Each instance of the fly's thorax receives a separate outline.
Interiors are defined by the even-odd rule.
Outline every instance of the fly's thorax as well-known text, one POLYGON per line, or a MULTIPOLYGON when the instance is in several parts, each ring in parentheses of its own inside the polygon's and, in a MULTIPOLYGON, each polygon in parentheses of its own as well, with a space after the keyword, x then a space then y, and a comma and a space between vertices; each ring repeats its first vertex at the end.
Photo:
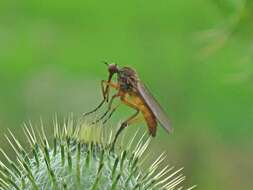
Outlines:
POLYGON ((126 92, 131 90, 132 88, 131 82, 130 84, 125 76, 123 76, 119 75, 118 78, 118 83, 120 87, 121 90, 126 92))
POLYGON ((124 91, 135 91, 135 89, 137 89, 138 78, 136 72, 132 69, 128 67, 123 67, 125 68, 120 69, 118 73, 118 84, 120 85, 120 89, 124 91))

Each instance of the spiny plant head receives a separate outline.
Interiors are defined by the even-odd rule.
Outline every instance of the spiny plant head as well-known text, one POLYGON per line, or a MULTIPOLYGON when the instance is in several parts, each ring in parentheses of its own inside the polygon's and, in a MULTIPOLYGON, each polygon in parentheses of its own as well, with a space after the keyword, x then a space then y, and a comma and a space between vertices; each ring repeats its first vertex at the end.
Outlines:
POLYGON ((71 116, 68 121, 60 125, 56 118, 54 121, 54 137, 50 143, 44 131, 43 123, 40 132, 36 132, 31 124, 24 126, 24 133, 30 145, 30 149, 26 151, 10 130, 6 138, 10 145, 16 153, 16 161, 12 161, 6 153, 2 149, 0 150, 6 159, 6 165, 0 160, 0 165, 1 169, 0 174, 0 189, 7 190, 28 190, 32 189, 37 190, 43 189, 52 190, 66 189, 71 190, 77 190, 81 189, 90 190, 139 190, 172 189, 183 189, 181 182, 186 178, 180 173, 181 169, 174 171, 174 168, 166 166, 161 170, 159 166, 165 160, 165 154, 161 154, 145 171, 142 167, 144 163, 143 155, 150 143, 150 138, 145 138, 145 134, 135 144, 134 142, 138 132, 136 132, 133 138, 129 141, 125 147, 117 151, 111 151, 110 146, 112 136, 112 132, 106 134, 103 127, 99 125, 91 126, 83 122, 77 122, 76 124, 71 116))

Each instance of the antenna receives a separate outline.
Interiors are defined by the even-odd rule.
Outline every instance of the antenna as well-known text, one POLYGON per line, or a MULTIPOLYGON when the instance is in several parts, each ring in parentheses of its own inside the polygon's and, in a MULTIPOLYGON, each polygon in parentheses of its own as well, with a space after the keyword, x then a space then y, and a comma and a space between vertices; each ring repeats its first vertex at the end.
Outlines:
POLYGON ((107 61, 102 61, 105 65, 109 66, 109 65, 107 61))

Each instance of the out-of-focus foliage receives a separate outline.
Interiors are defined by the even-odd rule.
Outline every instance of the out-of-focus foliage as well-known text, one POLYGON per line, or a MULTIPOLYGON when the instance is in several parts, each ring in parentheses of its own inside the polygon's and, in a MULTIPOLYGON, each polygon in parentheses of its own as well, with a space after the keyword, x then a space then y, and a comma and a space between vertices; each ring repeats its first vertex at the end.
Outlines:
MULTIPOLYGON (((167 159, 168 163, 185 167, 188 184, 197 184, 202 189, 251 189, 253 170, 252 159, 253 89, 252 83, 253 79, 253 22, 253 2, 249 0, 188 0, 168 1, 164 0, 154 1, 105 1, 77 0, 72 2, 61 0, 45 0, 41 1, 27 0, 1 0, 0 6, 0 124, 2 135, 0 140, 3 145, 5 142, 3 133, 9 128, 14 129, 22 135, 20 127, 23 121, 32 120, 36 122, 41 117, 45 120, 50 120, 56 111, 62 118, 72 112, 78 114, 92 109, 100 100, 101 96, 99 80, 107 78, 107 71, 101 60, 114 61, 121 66, 129 65, 137 70, 141 78, 151 90, 168 113, 175 129, 174 134, 169 136, 160 127, 157 136, 152 142, 153 150, 166 150, 169 155, 167 159)), ((133 112, 122 106, 112 119, 110 123, 116 123, 124 119, 125 114, 133 112)), ((142 125, 143 130, 147 130, 145 124, 137 124, 142 125)), ((136 125, 126 129, 130 132, 136 125)))

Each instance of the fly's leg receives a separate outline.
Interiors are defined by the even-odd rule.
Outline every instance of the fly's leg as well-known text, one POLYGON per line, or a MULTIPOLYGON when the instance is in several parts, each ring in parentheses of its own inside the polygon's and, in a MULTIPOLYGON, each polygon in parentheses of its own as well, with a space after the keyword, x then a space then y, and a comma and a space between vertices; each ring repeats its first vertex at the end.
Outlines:
POLYGON ((109 89, 108 86, 113 88, 117 89, 119 88, 118 84, 113 83, 105 81, 106 80, 102 80, 101 83, 101 87, 103 98, 103 99, 99 105, 93 110, 89 112, 83 114, 83 117, 85 117, 95 112, 100 108, 102 107, 102 105, 106 102, 104 101, 108 101, 109 97, 109 91, 110 87, 109 89), (105 86, 106 84, 106 88, 105 86))
POLYGON ((101 121, 110 111, 112 107, 113 100, 118 97, 119 97, 119 94, 114 94, 116 95, 113 95, 110 101, 107 109, 105 113, 98 119, 91 124, 95 124, 101 121))
POLYGON ((104 104, 106 100, 108 95, 106 95, 103 81, 101 81, 101 89, 103 97, 103 99, 99 105, 93 110, 83 114, 84 118, 85 117, 95 112, 100 108, 101 108, 103 104, 104 104))
POLYGON ((136 113, 135 113, 125 121, 122 123, 120 127, 116 133, 116 134, 112 143, 111 149, 113 152, 115 144, 120 134, 129 124, 133 123, 132 120, 133 122, 138 115, 140 111, 138 107, 138 105, 134 104, 135 103, 129 101, 124 97, 121 98, 121 99, 123 103, 131 107, 136 110, 136 113))
POLYGON ((111 113, 109 115, 103 122, 103 124, 106 124, 109 119, 110 119, 117 109, 121 104, 119 104, 113 108, 112 109, 111 113))
POLYGON ((137 109, 135 114, 131 116, 131 117, 121 124, 121 125, 116 134, 112 143, 111 151, 112 150, 114 150, 114 147, 117 140, 121 132, 129 125, 131 120, 135 118, 139 113, 139 110, 137 109))

